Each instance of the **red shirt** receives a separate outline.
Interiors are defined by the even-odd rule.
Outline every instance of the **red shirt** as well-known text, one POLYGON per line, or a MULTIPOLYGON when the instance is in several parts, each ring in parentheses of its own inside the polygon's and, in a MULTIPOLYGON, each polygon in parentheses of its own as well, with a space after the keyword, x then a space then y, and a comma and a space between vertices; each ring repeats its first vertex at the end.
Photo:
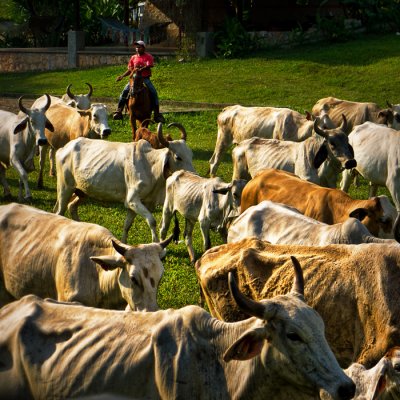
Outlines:
MULTIPOLYGON (((151 67, 153 67, 153 61, 154 63, 153 57, 150 53, 145 53, 141 55, 136 54, 131 57, 128 63, 128 69, 132 70, 135 68, 146 66, 151 67)), ((151 75, 151 69, 149 68, 142 71, 142 76, 145 77, 150 77, 151 75)))

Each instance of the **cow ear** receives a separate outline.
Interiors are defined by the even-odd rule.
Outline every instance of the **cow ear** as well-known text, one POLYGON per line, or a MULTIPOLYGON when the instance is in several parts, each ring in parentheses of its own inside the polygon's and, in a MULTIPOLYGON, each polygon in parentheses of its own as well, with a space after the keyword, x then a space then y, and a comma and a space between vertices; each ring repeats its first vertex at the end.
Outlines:
POLYGON ((228 348, 223 357, 224 361, 228 362, 232 360, 248 360, 260 354, 266 338, 265 335, 265 330, 260 328, 256 328, 258 329, 253 329, 246 332, 234 343, 228 348))
POLYGON ((28 118, 26 118, 28 117, 24 118, 15 126, 14 130, 14 134, 16 134, 24 130, 27 126, 28 118))
POLYGON ((367 210, 364 208, 358 208, 354 210, 349 214, 349 217, 352 217, 357 219, 360 221, 362 221, 368 214, 367 210))
POLYGON ((47 129, 51 132, 54 132, 54 127, 50 121, 46 119, 45 125, 46 129, 47 129))
POLYGON ((324 143, 320 148, 315 156, 314 161, 314 166, 317 170, 321 165, 325 160, 326 160, 328 155, 328 151, 326 146, 324 143))
POLYGON ((95 257, 95 256, 90 257, 90 259, 99 265, 105 270, 107 271, 109 270, 113 270, 117 268, 122 268, 124 267, 124 263, 122 262, 122 258, 117 256, 113 256, 109 255, 110 256, 99 256, 95 257))
POLYGON ((305 116, 307 120, 311 121, 313 120, 313 116, 312 115, 309 111, 305 111, 305 116))

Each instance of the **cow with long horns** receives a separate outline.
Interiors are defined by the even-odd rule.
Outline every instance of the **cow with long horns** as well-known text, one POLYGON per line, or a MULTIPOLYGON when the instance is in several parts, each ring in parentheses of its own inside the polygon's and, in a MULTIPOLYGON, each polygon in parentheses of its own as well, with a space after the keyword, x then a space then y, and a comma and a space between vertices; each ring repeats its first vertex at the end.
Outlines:
POLYGON ((68 105, 72 107, 77 108, 82 110, 86 110, 90 108, 91 104, 91 96, 93 92, 93 88, 91 84, 87 83, 86 84, 89 88, 89 92, 85 94, 81 94, 77 95, 73 94, 71 90, 72 84, 69 84, 66 90, 66 92, 62 97, 62 101, 66 103, 68 105))
POLYGON ((22 192, 22 186, 24 186, 25 194, 25 201, 31 201, 32 197, 29 187, 27 173, 35 169, 33 161, 36 146, 42 146, 47 144, 47 139, 45 135, 45 128, 51 132, 55 131, 53 125, 47 118, 45 114, 51 103, 50 95, 45 94, 46 102, 42 107, 37 107, 33 106, 29 108, 23 105, 23 95, 19 98, 18 103, 20 111, 18 115, 11 112, 0 110, 0 180, 4 188, 4 196, 9 199, 11 195, 9 186, 6 180, 5 171, 7 167, 12 166, 16 169, 20 177, 19 190, 19 201, 23 201, 22 192))

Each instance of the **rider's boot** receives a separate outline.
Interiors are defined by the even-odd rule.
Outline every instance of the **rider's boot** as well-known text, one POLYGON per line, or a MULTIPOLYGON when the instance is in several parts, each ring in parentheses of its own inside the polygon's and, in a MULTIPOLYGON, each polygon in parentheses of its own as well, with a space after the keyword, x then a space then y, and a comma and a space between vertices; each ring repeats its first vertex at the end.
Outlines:
POLYGON ((154 121, 157 122, 165 123, 165 120, 163 116, 160 112, 159 109, 159 105, 155 105, 154 108, 154 121))
POLYGON ((118 103, 117 108, 118 109, 114 112, 113 116, 113 120, 122 120, 123 118, 123 110, 126 103, 126 99, 122 98, 121 97, 118 103))

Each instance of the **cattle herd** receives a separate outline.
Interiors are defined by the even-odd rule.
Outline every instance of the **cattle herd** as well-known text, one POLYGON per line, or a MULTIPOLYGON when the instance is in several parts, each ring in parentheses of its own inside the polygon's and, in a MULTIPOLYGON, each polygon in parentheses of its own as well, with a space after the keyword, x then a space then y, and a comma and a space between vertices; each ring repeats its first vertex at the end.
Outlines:
POLYGON ((0 110, 0 178, 6 200, 11 198, 5 168, 14 167, 19 175, 19 203, 0 205, 0 399, 61 399, 93 397, 148 399, 393 400, 400 399, 400 107, 388 103, 386 110, 373 103, 351 102, 330 97, 318 100, 311 112, 303 115, 289 108, 228 106, 217 117, 218 132, 215 150, 210 160, 210 177, 198 176, 193 165, 193 153, 186 141, 187 135, 183 125, 171 123, 181 131, 180 139, 164 136, 161 123, 155 133, 144 127, 137 129, 134 142, 124 143, 105 140, 111 133, 106 105, 91 102, 92 87, 86 95, 73 95, 70 84, 62 99, 45 94, 28 107, 20 97, 18 114, 0 110), (192 304, 179 309, 159 310, 156 293, 164 270, 163 261, 168 245, 179 237, 178 213, 185 220, 184 237, 190 260, 195 269, 202 296, 210 312, 192 304), (100 225, 79 221, 78 205, 90 198, 106 202, 123 202, 127 212, 121 239, 100 225), (33 169, 34 156, 39 155, 39 187, 43 187, 43 173, 47 147, 50 153, 50 174, 57 178, 57 199, 53 214, 22 203, 32 200, 27 174, 33 169), (144 218, 151 232, 152 242, 133 246, 126 243, 136 214, 144 218), (371 182, 370 199, 354 199, 346 193, 357 174, 371 182), (231 182, 225 182, 216 174, 223 154, 232 145, 233 176, 231 182), (192 240, 193 228, 199 222, 205 253, 196 261, 192 240), (212 248, 209 229, 218 230, 225 244, 212 248), (152 213, 157 205, 164 208, 159 228, 152 213), (376 196, 376 187, 386 186, 394 203, 385 195, 376 196), (167 236, 172 219, 175 225, 171 236, 167 236), (63 216, 68 209, 72 219, 63 216))

